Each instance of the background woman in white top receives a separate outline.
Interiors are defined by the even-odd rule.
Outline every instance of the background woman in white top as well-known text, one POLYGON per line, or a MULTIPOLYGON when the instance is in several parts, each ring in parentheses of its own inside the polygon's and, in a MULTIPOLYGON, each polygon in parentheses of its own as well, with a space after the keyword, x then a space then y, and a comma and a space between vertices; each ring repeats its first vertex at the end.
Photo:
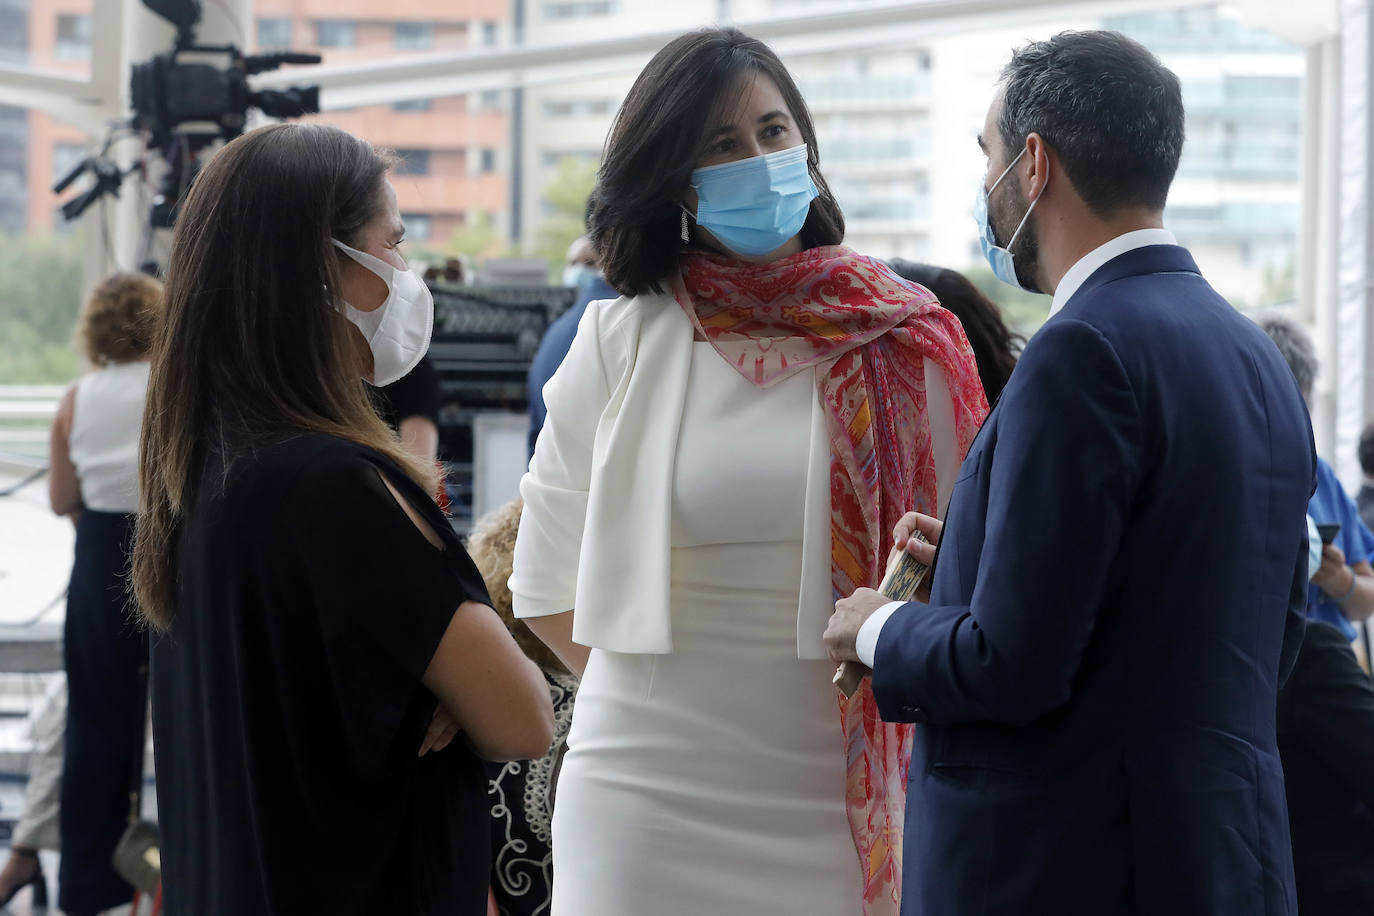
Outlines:
POLYGON ((149 374, 148 356, 160 306, 161 283, 144 275, 120 274, 103 281, 91 294, 80 315, 77 339, 93 369, 65 394, 51 430, 50 499, 54 512, 74 518, 77 532, 64 629, 64 653, 68 684, 68 713, 60 807, 61 862, 59 873, 59 908, 69 915, 93 914, 129 902, 134 891, 114 870, 110 859, 129 817, 129 787, 143 755, 135 750, 143 737, 145 706, 136 669, 147 659, 147 640, 127 598, 127 578, 137 496, 138 441, 149 374))
POLYGON ((835 692, 821 639, 837 591, 881 579, 896 522, 911 505, 938 509, 987 406, 959 323, 924 289, 842 246, 843 217, 819 170, 813 124, 793 81, 771 49, 734 29, 685 34, 662 49, 640 75, 616 118, 594 194, 589 227, 609 283, 627 297, 590 303, 566 361, 544 390, 549 415, 521 491, 526 501, 510 583, 516 611, 575 672, 583 673, 553 821, 554 916, 635 916, 896 914, 898 907, 903 788, 910 733, 879 721, 867 686, 846 703, 835 692))

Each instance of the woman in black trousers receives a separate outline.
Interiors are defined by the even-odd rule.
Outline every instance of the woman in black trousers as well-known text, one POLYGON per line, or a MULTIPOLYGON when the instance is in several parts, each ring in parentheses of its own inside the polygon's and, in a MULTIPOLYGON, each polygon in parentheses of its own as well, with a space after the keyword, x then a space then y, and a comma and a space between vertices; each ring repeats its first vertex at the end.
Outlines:
POLYGON ((77 336, 93 369, 66 393, 52 428, 50 498, 55 513, 73 516, 77 531, 63 635, 69 700, 60 806, 61 862, 59 873, 59 907, 70 916, 94 914, 130 901, 134 889, 113 870, 112 854, 129 818, 129 787, 136 778, 145 707, 137 670, 147 657, 147 640, 128 599, 127 579, 137 500, 137 449, 149 371, 147 359, 162 291, 159 281, 140 275, 115 275, 98 286, 84 307, 77 336))

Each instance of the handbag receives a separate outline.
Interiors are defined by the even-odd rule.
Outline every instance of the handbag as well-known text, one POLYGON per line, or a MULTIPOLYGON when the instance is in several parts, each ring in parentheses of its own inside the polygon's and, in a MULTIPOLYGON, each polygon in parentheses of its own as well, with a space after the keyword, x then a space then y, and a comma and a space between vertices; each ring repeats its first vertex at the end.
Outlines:
POLYGON ((145 748, 147 736, 147 715, 149 664, 148 640, 145 632, 143 641, 144 649, 138 669, 139 693, 142 699, 141 708, 146 711, 135 748, 135 763, 129 792, 130 806, 128 824, 115 849, 112 863, 116 872, 127 881, 141 894, 156 898, 160 892, 161 878, 159 831, 156 823, 141 819, 141 811, 145 748))

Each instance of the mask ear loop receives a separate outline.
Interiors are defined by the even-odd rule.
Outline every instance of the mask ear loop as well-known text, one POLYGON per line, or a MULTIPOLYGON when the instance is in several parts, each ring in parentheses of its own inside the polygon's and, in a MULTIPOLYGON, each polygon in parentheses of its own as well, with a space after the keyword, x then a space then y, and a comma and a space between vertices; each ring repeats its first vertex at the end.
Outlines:
POLYGON ((1025 214, 1010 238, 1007 243, 1006 248, 1009 252, 1014 241, 1028 220, 1034 208, 1047 186, 1048 182, 1047 177, 1040 191, 1037 196, 1030 204, 1025 214))

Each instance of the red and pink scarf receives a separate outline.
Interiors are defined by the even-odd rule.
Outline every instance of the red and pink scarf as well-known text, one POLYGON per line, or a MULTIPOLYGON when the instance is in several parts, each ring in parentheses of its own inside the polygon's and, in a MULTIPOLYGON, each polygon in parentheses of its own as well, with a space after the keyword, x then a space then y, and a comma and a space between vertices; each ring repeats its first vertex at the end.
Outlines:
MULTIPOLYGON (((988 410, 971 349, 960 324, 925 288, 900 278, 881 262, 837 245, 807 250, 765 265, 746 264, 723 256, 695 251, 683 255, 673 293, 700 333, 743 377, 765 388, 814 366, 831 442, 832 586, 837 597, 880 584, 896 523, 909 510, 938 515, 934 456, 926 410, 925 359, 931 359, 944 373, 953 401, 958 454, 964 456, 988 410)), ((912 740, 911 726, 881 722, 868 680, 849 701, 838 695, 847 755, 847 812, 863 871, 863 912, 868 916, 897 916, 900 906, 905 790, 912 740)))

